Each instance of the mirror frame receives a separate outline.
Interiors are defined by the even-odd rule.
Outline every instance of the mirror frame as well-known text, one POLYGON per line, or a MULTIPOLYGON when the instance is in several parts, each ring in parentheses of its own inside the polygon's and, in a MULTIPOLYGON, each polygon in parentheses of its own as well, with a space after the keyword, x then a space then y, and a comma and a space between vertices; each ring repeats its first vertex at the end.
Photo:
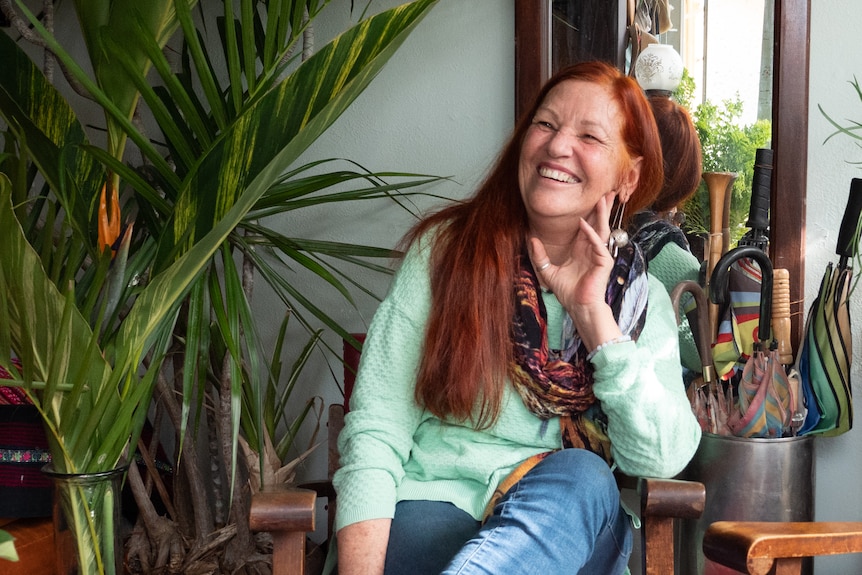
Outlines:
MULTIPOLYGON (((798 345, 804 319, 805 260, 804 256, 806 203, 808 110, 810 0, 775 0, 774 41, 772 143, 774 155, 770 213, 770 253, 774 268, 787 268, 790 278, 791 320, 791 340, 795 351, 798 345)), ((550 59, 551 0, 515 0, 515 111, 517 119, 526 110, 538 89, 550 76, 550 59)))

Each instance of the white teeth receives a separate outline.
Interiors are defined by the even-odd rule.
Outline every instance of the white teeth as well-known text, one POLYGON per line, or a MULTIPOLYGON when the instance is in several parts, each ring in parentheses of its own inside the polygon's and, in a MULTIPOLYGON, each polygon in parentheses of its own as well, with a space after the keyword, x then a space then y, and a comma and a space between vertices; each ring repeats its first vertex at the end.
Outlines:
POLYGON ((567 183, 573 184, 578 182, 578 180, 572 176, 564 172, 552 169, 545 167, 541 167, 538 171, 541 176, 547 178, 562 182, 567 183))

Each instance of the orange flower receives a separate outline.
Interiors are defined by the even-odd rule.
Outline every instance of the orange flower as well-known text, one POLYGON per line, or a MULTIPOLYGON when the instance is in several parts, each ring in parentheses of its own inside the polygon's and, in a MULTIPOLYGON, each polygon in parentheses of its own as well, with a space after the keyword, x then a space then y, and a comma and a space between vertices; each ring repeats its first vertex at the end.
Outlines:
POLYGON ((120 211, 118 193, 114 186, 110 182, 110 177, 103 186, 101 192, 99 207, 98 238, 99 244, 103 251, 106 249, 112 249, 116 251, 116 241, 120 232, 120 211), (106 189, 110 189, 110 211, 108 207, 106 189))

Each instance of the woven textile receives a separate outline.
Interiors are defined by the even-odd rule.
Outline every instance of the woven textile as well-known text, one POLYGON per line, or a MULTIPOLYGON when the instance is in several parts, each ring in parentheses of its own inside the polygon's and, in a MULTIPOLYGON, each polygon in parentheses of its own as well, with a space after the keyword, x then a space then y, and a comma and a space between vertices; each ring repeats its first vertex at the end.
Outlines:
MULTIPOLYGON (((41 468, 51 460, 41 416, 20 388, 0 385, 0 517, 43 517, 51 515, 52 487, 50 480, 41 472, 41 468)), ((0 368, 0 380, 9 378, 8 372, 0 368)))

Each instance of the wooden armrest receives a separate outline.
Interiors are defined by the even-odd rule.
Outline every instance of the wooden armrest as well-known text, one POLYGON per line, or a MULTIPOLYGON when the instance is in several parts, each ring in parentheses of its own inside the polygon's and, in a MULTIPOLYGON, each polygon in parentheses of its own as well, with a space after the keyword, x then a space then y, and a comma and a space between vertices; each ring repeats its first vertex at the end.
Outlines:
POLYGON ((641 510, 644 516, 656 516, 689 519, 695 519, 700 517, 705 507, 706 491, 703 483, 692 481, 670 479, 640 478, 638 484, 638 491, 641 496, 641 510))
POLYGON ((712 561, 752 575, 766 575, 772 568, 775 560, 785 558, 801 558, 826 555, 862 552, 862 523, 856 522, 765 522, 743 521, 716 521, 708 527, 703 540, 703 550, 706 557, 712 561))
POLYGON ((255 493, 252 498, 249 521, 250 527, 253 531, 296 531, 300 532, 315 531, 315 505, 317 494, 313 491, 305 489, 287 488, 269 490, 255 493))
POLYGON ((317 496, 314 491, 294 488, 283 488, 253 493, 249 519, 249 523, 251 531, 266 531, 271 532, 273 543, 272 566, 274 575, 300 574, 305 572, 305 548, 306 532, 315 530, 315 504, 317 496))

